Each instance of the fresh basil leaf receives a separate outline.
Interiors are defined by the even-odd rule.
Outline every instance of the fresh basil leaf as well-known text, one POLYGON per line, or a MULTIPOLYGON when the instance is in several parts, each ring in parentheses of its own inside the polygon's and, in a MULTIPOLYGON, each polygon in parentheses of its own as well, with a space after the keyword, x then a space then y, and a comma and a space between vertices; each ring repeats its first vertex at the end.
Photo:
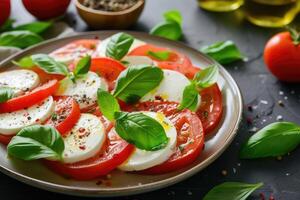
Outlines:
POLYGON ((108 119, 111 121, 114 120, 114 115, 115 113, 120 111, 120 107, 117 100, 113 95, 106 91, 99 88, 97 92, 97 95, 98 105, 102 114, 108 119))
POLYGON ((193 81, 196 82, 196 85, 201 88, 205 88, 209 87, 217 82, 218 77, 219 73, 218 66, 216 65, 212 65, 198 72, 195 76, 193 81))
POLYGON ((8 153, 9 155, 20 159, 27 160, 34 160, 44 158, 49 158, 57 160, 60 160, 64 149, 64 142, 58 131, 54 128, 50 126, 36 125, 32 125, 34 126, 29 126, 24 128, 15 136, 11 140, 7 147, 8 153))
POLYGON ((159 51, 157 52, 149 51, 148 50, 147 55, 149 55, 149 56, 161 61, 165 61, 168 60, 170 56, 170 52, 168 51, 159 51))
POLYGON ((26 56, 28 57, 24 57, 19 60, 20 61, 12 61, 12 63, 20 67, 26 68, 30 68, 34 66, 35 65, 33 61, 30 56, 26 56))
POLYGON ((182 31, 181 26, 177 23, 169 21, 165 21, 167 22, 162 22, 157 25, 151 29, 150 34, 158 36, 172 40, 178 40, 180 39, 182 35, 182 31))
POLYGON ((196 112, 198 105, 200 96, 199 95, 199 91, 197 90, 197 86, 193 83, 191 83, 191 84, 185 87, 183 94, 182 102, 180 104, 178 108, 178 110, 189 109, 192 111, 196 112))
POLYGON ((224 183, 219 185, 215 187, 207 193, 203 199, 204 200, 245 200, 256 190, 262 186, 263 186, 263 183, 251 184, 242 183, 238 182, 226 182, 224 183))
POLYGON ((0 103, 6 102, 7 101, 13 97, 14 93, 12 89, 8 87, 0 87, 0 103))
POLYGON ((90 56, 86 56, 82 58, 81 58, 75 68, 73 72, 75 77, 75 78, 79 77, 88 73, 91 65, 91 58, 90 56))
POLYGON ((32 32, 32 33, 41 34, 43 33, 50 28, 53 24, 52 22, 33 22, 31 23, 23 24, 15 27, 14 30, 26 30, 32 32))
POLYGON ((0 27, 0 32, 11 31, 13 28, 13 23, 16 21, 13 19, 10 19, 6 20, 4 24, 0 27))
POLYGON ((65 75, 67 76, 69 72, 67 66, 63 63, 55 61, 56 60, 52 58, 46 54, 36 54, 31 56, 32 62, 40 68, 44 70, 46 72, 52 74, 58 74, 65 75))
POLYGON ((110 40, 107 45, 106 52, 106 56, 113 58, 117 60, 121 60, 128 52, 130 48, 134 41, 134 37, 128 34, 124 33, 118 33, 112 36, 111 36, 110 40))
POLYGON ((243 59, 244 57, 241 53, 237 46, 231 41, 221 41, 223 42, 218 42, 208 46, 205 46, 199 50, 217 61, 222 64, 228 64, 233 62, 239 60, 243 59))
POLYGON ((133 103, 137 101, 146 94, 155 88, 159 85, 163 78, 163 71, 159 68, 155 66, 147 65, 134 65, 136 66, 131 66, 129 67, 120 74, 116 82, 115 90, 114 92, 114 96, 128 103, 133 103))
POLYGON ((172 10, 165 12, 164 15, 165 20, 168 21, 175 22, 179 24, 180 25, 182 25, 182 17, 180 11, 176 10, 172 10))
POLYGON ((294 149, 299 145, 300 141, 300 126, 296 124, 289 122, 277 122, 269 125, 262 129, 252 136, 249 139, 243 146, 240 152, 240 158, 248 159, 268 157, 276 156, 280 156, 286 154, 294 149))
POLYGON ((9 32, 5 32, 0 35, 0 46, 11 46, 21 48, 26 48, 35 44, 39 43, 43 41, 43 38, 40 36, 36 34, 29 31, 7 31, 9 32))
POLYGON ((169 139, 168 138, 163 127, 159 122, 152 118, 142 113, 135 112, 131 113, 117 112, 115 115, 116 120, 115 129, 119 136, 128 142, 135 145, 139 149, 150 151, 155 151, 164 148, 167 144, 169 139))

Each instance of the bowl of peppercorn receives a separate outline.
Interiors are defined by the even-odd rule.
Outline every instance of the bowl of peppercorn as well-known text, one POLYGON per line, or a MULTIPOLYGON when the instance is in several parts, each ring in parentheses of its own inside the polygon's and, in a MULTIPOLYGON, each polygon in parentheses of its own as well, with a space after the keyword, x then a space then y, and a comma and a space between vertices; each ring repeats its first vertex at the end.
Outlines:
POLYGON ((76 7, 78 12, 81 17, 91 28, 96 29, 125 29, 132 25, 137 21, 143 10, 145 2, 145 0, 76 0, 76 7))

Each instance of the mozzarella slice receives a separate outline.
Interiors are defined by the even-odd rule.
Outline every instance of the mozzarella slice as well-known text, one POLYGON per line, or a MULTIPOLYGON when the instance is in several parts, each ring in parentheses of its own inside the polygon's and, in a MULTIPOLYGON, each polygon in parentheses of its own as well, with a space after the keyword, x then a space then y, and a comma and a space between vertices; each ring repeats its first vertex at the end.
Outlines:
MULTIPOLYGON (((157 97, 162 98, 163 100, 180 103, 182 100, 183 92, 186 86, 190 84, 190 80, 182 74, 179 72, 171 70, 163 70, 164 74, 164 77, 159 86, 152 91, 145 95, 141 100, 142 102, 147 101, 152 101, 157 99, 157 97)), ((201 98, 199 94, 198 99, 198 105, 200 105, 201 98)))
POLYGON ((52 114, 54 111, 55 104, 51 95, 49 97, 40 103, 39 103, 28 108, 13 112, 9 113, 4 113, 0 114, 0 133, 4 135, 13 135, 20 131, 22 128, 35 124, 39 124, 43 122, 49 118, 52 114))
POLYGON ((80 107, 80 109, 83 109, 88 108, 93 105, 97 102, 97 92, 98 88, 103 88, 101 89, 107 90, 107 83, 96 74, 96 73, 92 72, 88 72, 84 77, 78 79, 77 78, 75 82, 73 82, 68 78, 63 79, 61 83, 61 85, 59 89, 56 93, 57 96, 72 96, 78 103, 80 107))
POLYGON ((155 151, 147 151, 136 148, 132 155, 128 158, 129 159, 122 164, 118 167, 118 168, 124 171, 137 171, 147 169, 154 166, 158 165, 164 162, 170 158, 170 157, 174 152, 176 147, 177 137, 177 133, 176 129, 170 120, 165 117, 162 113, 148 112, 142 112, 152 118, 153 118, 159 122, 164 128, 167 136, 169 139, 169 141, 166 147, 162 149, 155 151))
POLYGON ((21 70, 16 70, 8 71, 0 73, 0 87, 7 87, 12 88, 14 92, 14 96, 18 96, 23 94, 28 91, 29 91, 38 86, 40 82, 39 77, 36 73, 30 70, 20 69, 21 70))
POLYGON ((144 64, 147 65, 153 65, 156 63, 153 60, 146 56, 126 56, 121 60, 125 62, 127 66, 138 65, 144 64))
MULTIPOLYGON (((107 46, 107 45, 110 40, 110 38, 106 38, 108 39, 103 40, 98 46, 94 55, 92 56, 97 57, 106 57, 106 52, 105 54, 107 46)), ((134 41, 130 48, 128 52, 132 51, 134 49, 145 44, 146 44, 146 43, 140 40, 136 39, 134 39, 134 41)))
POLYGON ((92 157, 98 153, 102 147, 105 141, 106 136, 104 127, 102 123, 99 118, 91 114, 82 114, 79 120, 77 123, 65 138, 63 138, 65 147, 63 154, 63 163, 73 163, 88 159, 88 158, 92 157))

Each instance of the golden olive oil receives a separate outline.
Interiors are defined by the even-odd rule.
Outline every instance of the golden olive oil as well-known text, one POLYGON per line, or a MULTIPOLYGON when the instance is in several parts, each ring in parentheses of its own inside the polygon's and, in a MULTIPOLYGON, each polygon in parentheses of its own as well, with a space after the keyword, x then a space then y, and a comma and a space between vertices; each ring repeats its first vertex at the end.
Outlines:
POLYGON ((281 27, 291 23, 297 14, 299 9, 299 1, 297 0, 245 0, 245 4, 244 7, 246 16, 249 21, 257 25, 265 27, 281 27))
POLYGON ((237 9, 242 5, 244 0, 198 0, 199 6, 204 9, 211 11, 219 12, 223 12, 232 11, 237 9))

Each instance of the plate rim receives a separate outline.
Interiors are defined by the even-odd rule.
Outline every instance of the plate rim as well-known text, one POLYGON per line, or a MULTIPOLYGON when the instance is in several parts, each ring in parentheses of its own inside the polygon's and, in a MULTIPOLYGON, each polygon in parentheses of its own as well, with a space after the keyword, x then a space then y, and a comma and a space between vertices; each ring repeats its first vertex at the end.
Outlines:
POLYGON ((230 134, 227 136, 223 146, 216 151, 209 157, 199 164, 171 177, 165 179, 141 185, 129 186, 122 188, 102 188, 96 189, 82 188, 80 189, 73 186, 67 186, 45 181, 28 176, 7 168, 0 163, 0 171, 5 174, 23 183, 48 191, 76 196, 113 197, 137 194, 148 192, 173 185, 190 177, 201 171, 221 156, 221 155, 229 146, 237 134, 242 117, 243 107, 243 100, 240 89, 237 83, 225 68, 214 60, 199 51, 180 41, 173 41, 160 37, 154 36, 144 32, 132 31, 123 31, 119 30, 109 31, 97 31, 79 32, 69 36, 58 38, 53 38, 32 46, 13 55, 12 55, 0 62, 0 67, 14 58, 33 50, 37 49, 50 43, 62 41, 66 39, 77 39, 81 36, 95 36, 98 34, 104 34, 111 35, 120 32, 124 32, 143 37, 149 37, 157 41, 162 41, 179 47, 183 46, 193 52, 201 56, 206 62, 218 65, 219 69, 236 93, 237 100, 239 101, 234 103, 238 106, 237 119, 235 122, 230 134))

